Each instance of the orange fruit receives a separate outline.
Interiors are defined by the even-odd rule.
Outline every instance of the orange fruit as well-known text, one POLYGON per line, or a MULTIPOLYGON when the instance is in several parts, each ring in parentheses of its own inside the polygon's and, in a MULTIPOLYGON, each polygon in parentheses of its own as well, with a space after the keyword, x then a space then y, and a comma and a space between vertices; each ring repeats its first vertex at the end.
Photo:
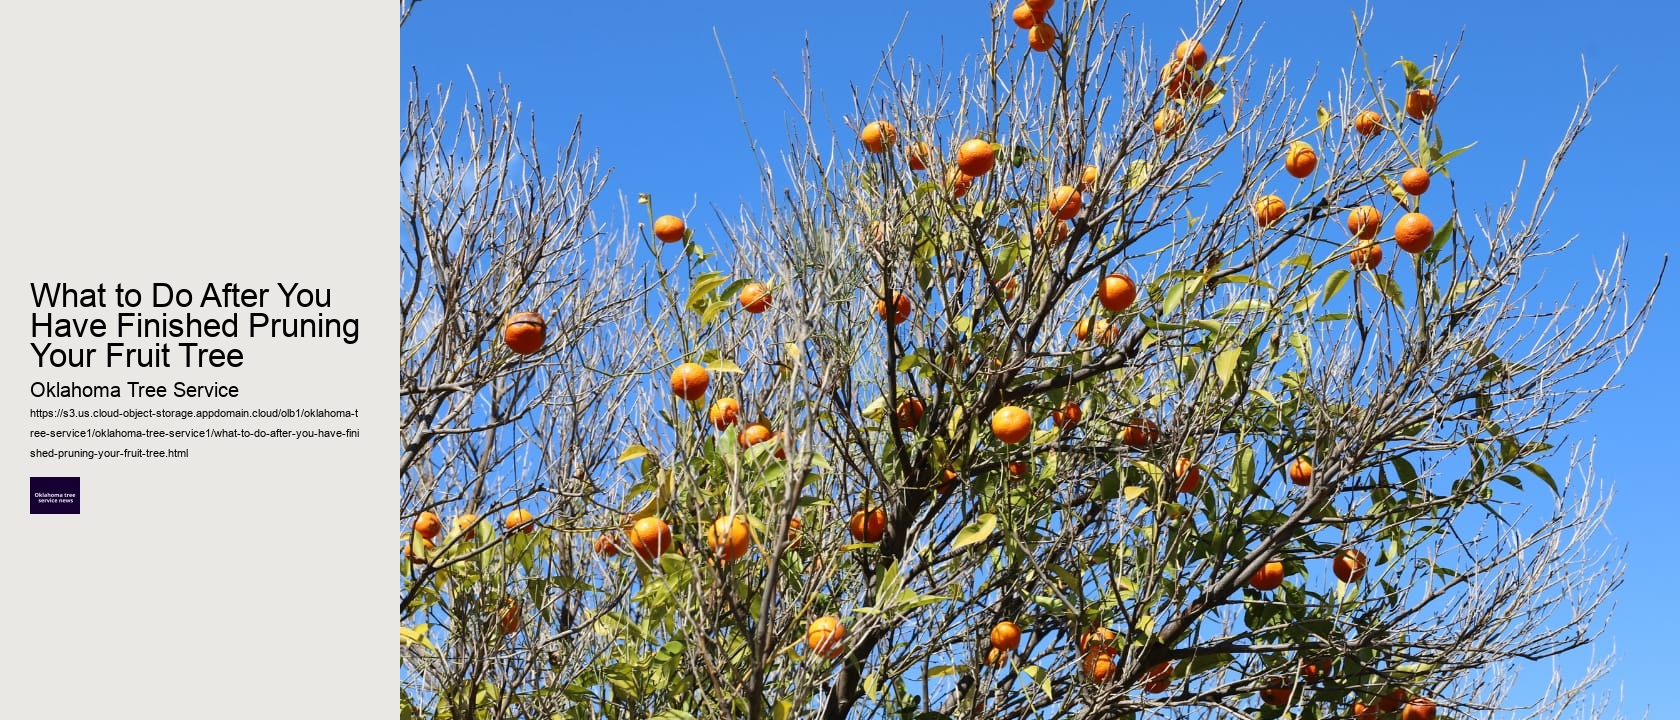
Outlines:
POLYGON ((717 429, 721 431, 737 423, 741 407, 739 401, 731 397, 719 398, 713 403, 708 412, 708 417, 717 429))
POLYGON ((657 516, 651 516, 638 519, 628 532, 629 543, 638 556, 646 561, 651 561, 665 553, 672 546, 672 530, 666 522, 657 516))
POLYGON ((1159 434, 1158 426, 1153 421, 1134 417, 1122 430, 1121 439, 1124 444, 1134 448, 1145 448, 1151 446, 1158 440, 1159 434))
POLYGON ((1395 688, 1378 699, 1378 708, 1385 713, 1390 713, 1398 711, 1408 699, 1409 695, 1405 689, 1401 688, 1395 688))
POLYGON ((1017 277, 1010 276, 998 281, 994 284, 998 291, 1006 298, 1012 298, 1019 289, 1019 283, 1017 277))
POLYGON ((1208 60, 1208 53, 1205 47, 1198 41, 1194 39, 1187 39, 1180 42, 1173 51, 1173 59, 1181 62, 1193 69, 1200 70, 1205 66, 1208 60))
POLYGON ((707 532, 707 544, 724 562, 733 562, 746 554, 751 545, 750 527, 746 518, 738 515, 717 518, 707 532))
POLYGON ((1296 142, 1291 144, 1285 155, 1285 170, 1293 177, 1299 179, 1305 178, 1313 173, 1316 168, 1318 161, 1316 153, 1312 146, 1304 142, 1296 142))
POLYGON ((1365 554, 1356 549, 1349 548, 1338 551, 1333 562, 1333 571, 1336 577, 1344 582, 1352 583, 1361 580, 1367 570, 1368 564, 1365 554))
POLYGON ((464 513, 453 520, 454 533, 461 534, 470 532, 478 521, 478 515, 470 513, 464 513))
POLYGON ((948 494, 955 489, 957 482, 960 478, 960 474, 949 468, 943 469, 943 482, 935 489, 939 494, 944 495, 948 494))
POLYGON ((976 138, 964 142, 959 146, 957 154, 957 168, 964 174, 972 178, 984 175, 992 169, 995 163, 995 154, 993 146, 987 141, 976 138))
POLYGON ((989 635, 991 646, 995 649, 1005 652, 1012 652, 1019 647, 1021 640, 1021 629, 1012 621, 1001 621, 992 628, 989 635))
POLYGON ((1403 706, 1401 714, 1402 720, 1433 720, 1436 716, 1436 706, 1433 701, 1422 697, 1413 697, 1403 706))
POLYGON ((761 423, 753 423, 743 428, 739 433, 737 439, 738 445, 743 449, 774 439, 775 435, 767 426, 761 423))
POLYGON ((1414 196, 1422 195, 1429 189, 1431 177, 1428 171, 1421 167, 1414 167, 1403 173, 1400 184, 1407 193, 1414 196))
POLYGON ((860 140, 868 152, 879 155, 896 142, 897 136, 896 128, 888 122, 877 120, 866 125, 860 134, 860 140))
POLYGON ((1094 188, 1099 178, 1100 172, 1098 167, 1094 165, 1087 165, 1082 168, 1081 179, 1077 187, 1082 192, 1088 192, 1094 188))
POLYGON ((673 394, 685 400, 691 401, 699 399, 705 395, 709 382, 709 374, 705 368, 697 363, 688 362, 677 365, 670 378, 670 387, 673 394))
POLYGON ((608 532, 600 534, 593 543, 593 548, 596 553, 604 557, 610 558, 615 557, 619 554, 621 550, 617 540, 613 533, 608 532))
POLYGON ((1316 682, 1320 676, 1320 672, 1317 663, 1314 661, 1304 659, 1300 661, 1300 675, 1303 680, 1307 682, 1316 682))
POLYGON ((927 161, 931 157, 932 151, 930 147, 925 143, 921 142, 917 142, 910 145, 907 153, 908 157, 908 163, 912 170, 917 171, 921 171, 926 169, 927 161))
POLYGON ((654 223, 654 233, 657 238, 666 243, 673 243, 682 241, 686 233, 686 225, 682 218, 672 215, 664 215, 656 219, 654 223))
POLYGON ((1274 224, 1287 212, 1287 208, 1283 200, 1275 194, 1269 194, 1256 199, 1253 204, 1251 211, 1257 223, 1262 227, 1268 227, 1274 224))
POLYGON ((544 344, 545 322, 542 316, 534 312, 517 312, 508 317, 503 328, 504 343, 515 353, 521 355, 531 355, 538 351, 544 344))
POLYGON ((1016 444, 1026 439, 1031 433, 1034 422, 1030 412, 1016 406, 1005 406, 995 411, 991 418, 991 428, 995 437, 1005 444, 1016 444))
POLYGON ((1097 298, 1102 306, 1110 312, 1123 312, 1135 302, 1137 293, 1137 287, 1133 281, 1125 275, 1120 273, 1111 273, 1098 282, 1097 298))
POLYGON ((1153 128, 1156 134, 1164 138, 1170 139, 1181 133, 1187 128, 1187 124, 1182 113, 1173 107, 1166 107, 1157 112, 1153 120, 1153 128))
POLYGON ((1264 591, 1271 591, 1280 586, 1285 576, 1284 564, 1280 561, 1269 561, 1249 579, 1249 585, 1257 590, 1264 591))
POLYGON ((919 423, 924 413, 924 404, 918 397, 906 397, 899 402, 895 411, 896 428, 915 428, 919 423))
POLYGON ((1374 110, 1364 110, 1357 114, 1354 120, 1354 128, 1359 135, 1366 137, 1373 137, 1378 134, 1384 129, 1382 124, 1383 120, 1382 116, 1374 110))
POLYGON ((827 659, 832 659, 836 657, 842 652, 845 633, 844 627, 837 616, 827 615, 813 620, 808 626, 806 640, 811 651, 827 659))
POLYGON ((1045 15, 1053 7, 1055 0, 1024 0, 1024 3, 1034 12, 1041 16, 1045 15))
POLYGON ((1171 99, 1183 99, 1186 95, 1186 91, 1195 81, 1195 72, 1179 60, 1170 60, 1162 66, 1160 77, 1160 83, 1166 96, 1171 99))
POLYGON ((946 186, 949 190, 953 199, 960 199, 970 190, 974 178, 964 173, 958 167, 949 167, 946 173, 946 186))
POLYGON ((995 648, 991 648, 986 651, 985 664, 990 667, 1000 667, 1004 665, 1007 660, 1009 652, 995 648))
POLYGON ((1293 483, 1300 486, 1309 486, 1313 476, 1313 465, 1304 457, 1296 457, 1287 467, 1287 475, 1293 483))
POLYGON ((908 318, 912 308, 911 300, 907 294, 893 291, 893 310, 889 319, 887 308, 887 302, 883 300, 878 300, 875 307, 876 315, 891 325, 895 325, 903 322, 908 318))
POLYGON ((1407 115, 1414 120, 1422 121, 1432 115, 1437 105, 1437 100, 1432 91, 1426 88, 1417 88, 1408 92, 1405 103, 1405 110, 1407 115))
POLYGON ((1174 471, 1175 475, 1180 481, 1178 492, 1182 494, 1189 494, 1194 493, 1200 488, 1201 476, 1199 467, 1190 459, 1186 457, 1181 457, 1176 460, 1174 471))
POLYGON ((436 546, 434 542, 428 538, 411 536, 404 544, 403 556, 415 565, 424 565, 428 562, 427 558, 436 546), (420 547, 420 552, 416 552, 416 546, 420 547))
POLYGON ((528 511, 522 508, 515 508, 504 517, 504 527, 508 530, 528 533, 533 532, 536 528, 533 515, 528 511))
POLYGON ((1108 652, 1087 653, 1082 662, 1083 670, 1091 680, 1100 683, 1111 681, 1116 676, 1118 668, 1114 661, 1113 654, 1108 652))
POLYGON ((788 543, 787 548, 792 549, 798 547, 802 536, 801 530, 802 526, 802 520, 797 514, 789 519, 787 535, 788 543))
POLYGON ((510 635, 516 633, 520 626, 520 606, 517 600, 507 598, 498 617, 498 625, 502 635, 510 635))
POLYGON ((1052 216, 1046 216, 1040 222, 1035 235, 1042 239, 1050 246, 1055 246, 1066 240, 1070 232, 1068 224, 1052 216))
POLYGON ((1415 254, 1420 253, 1428 249, 1434 239, 1435 231, 1433 224, 1427 215, 1417 212, 1411 212, 1402 216, 1396 224, 1395 235, 1396 244, 1404 250, 1415 254))
POLYGON ((1056 40, 1056 29, 1047 22, 1039 22, 1028 31, 1028 41, 1030 49, 1040 52, 1047 52, 1056 40))
POLYGON ((1063 185, 1053 189, 1049 196, 1048 203, 1048 209, 1054 212, 1057 218, 1061 220, 1069 220, 1075 217, 1082 207, 1083 200, 1078 190, 1071 186, 1063 185))
POLYGON ((1103 318, 1083 318, 1074 325, 1073 331, 1076 339, 1082 343, 1094 338, 1096 343, 1106 345, 1115 342, 1119 337, 1119 328, 1111 324, 1103 318))
POLYGON ((1018 477, 1025 477, 1030 471, 1031 467, 1029 463, 1022 461, 1016 461, 1008 464, 1007 470, 1011 476, 1018 477))
POLYGON ((1084 634, 1079 638, 1078 647, 1082 653, 1089 655, 1097 654, 1112 653, 1117 650, 1117 635, 1112 629, 1098 627, 1084 634))
POLYGON ((1043 19, 1042 15, 1034 11, 1030 5, 1024 2, 1013 9, 1011 16, 1014 23, 1019 27, 1023 29, 1030 29, 1043 19))
POLYGON ((1170 686, 1170 677, 1174 664, 1170 661, 1163 661, 1150 668, 1146 675, 1144 688, 1146 692, 1157 693, 1165 691, 1170 686))
POLYGON ((429 540, 436 537, 442 531, 442 523, 440 517, 432 511, 423 511, 416 519, 414 525, 414 532, 424 538, 429 540))
POLYGON ((738 301, 742 308, 749 313, 756 314, 762 313, 771 306, 771 296, 768 287, 761 283, 753 282, 743 287, 738 296, 738 301))
POLYGON ((1350 253, 1349 259, 1352 266, 1357 270, 1363 270, 1372 269, 1381 264, 1383 256, 1381 243, 1369 241, 1364 241, 1350 253))
POLYGON ((1374 706, 1368 706, 1360 702, 1353 702, 1351 710, 1352 720, 1378 720, 1378 709, 1374 706))
POLYGON ((1076 427, 1082 419, 1082 409, 1076 401, 1068 400, 1062 408, 1052 411, 1052 419, 1055 426, 1065 431, 1076 427))
POLYGON ((879 507, 866 510, 859 510, 851 517, 848 526, 853 538, 860 542, 871 543, 878 542, 884 534, 887 518, 884 510, 879 507))
POLYGON ((1381 212, 1373 206, 1366 205, 1357 207, 1350 211, 1347 217, 1347 225, 1349 232, 1359 239, 1364 240, 1370 240, 1376 237, 1382 226, 1383 218, 1381 212))
POLYGON ((1291 696, 1291 688, 1284 686, 1281 680, 1277 678, 1272 678, 1267 680, 1267 686, 1259 691, 1260 699, 1267 704, 1277 706, 1283 706, 1288 704, 1291 696))

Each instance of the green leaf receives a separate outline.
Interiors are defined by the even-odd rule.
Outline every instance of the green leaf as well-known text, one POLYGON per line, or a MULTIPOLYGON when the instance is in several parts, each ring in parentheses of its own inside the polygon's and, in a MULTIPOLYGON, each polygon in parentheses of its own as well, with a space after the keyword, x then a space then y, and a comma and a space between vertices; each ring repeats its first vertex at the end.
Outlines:
POLYGON ((1334 297, 1345 284, 1350 275, 1349 271, 1345 269, 1337 269, 1330 274, 1326 281, 1323 297, 1323 301, 1327 301, 1334 297))
POLYGON ((959 531, 950 549, 958 549, 968 545, 984 541, 992 534, 996 527, 996 515, 989 513, 985 513, 959 531))
POLYGON ((942 665, 931 667, 927 672, 926 677, 930 679, 943 676, 956 674, 959 668, 953 665, 942 665))
POLYGON ((1547 484, 1550 489, 1556 494, 1558 493, 1558 488, 1549 472, 1543 466, 1536 462, 1522 462, 1521 466, 1547 484))
POLYGON ((632 445, 625 449, 617 459, 617 463, 622 463, 648 455, 652 452, 649 448, 639 445, 632 445))
POLYGON ((1220 353, 1215 358, 1214 363, 1216 374, 1220 380, 1222 387, 1230 383, 1242 354, 1241 348, 1230 348, 1220 353))
POLYGON ((737 364, 733 360, 721 359, 710 360, 706 364, 707 369, 712 372, 735 373, 744 373, 744 370, 737 364))
POLYGON ((1371 280, 1386 297, 1397 306, 1404 307, 1405 303, 1403 291, 1398 283, 1389 274, 1369 273, 1371 280))
POLYGON ((1050 674, 1044 669, 1036 665, 1030 664, 1026 664, 1021 667, 1022 672, 1035 682, 1038 688, 1045 694, 1048 699, 1054 700, 1050 674))

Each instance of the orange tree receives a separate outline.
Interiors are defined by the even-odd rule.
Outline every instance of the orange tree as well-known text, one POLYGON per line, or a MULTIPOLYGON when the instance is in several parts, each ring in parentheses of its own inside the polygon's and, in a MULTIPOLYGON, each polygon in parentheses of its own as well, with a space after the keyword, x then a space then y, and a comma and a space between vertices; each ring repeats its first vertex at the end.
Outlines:
POLYGON ((1602 664, 1521 704, 1509 694, 1514 669, 1591 643, 1621 571, 1617 555, 1594 542, 1606 502, 1585 452, 1564 434, 1612 380, 1644 321, 1649 296, 1629 298, 1616 256, 1595 285, 1564 302, 1523 276, 1540 255, 1553 174, 1588 119, 1582 104, 1535 188, 1477 217, 1460 213, 1452 177, 1450 51, 1427 63, 1358 61, 1332 87, 1297 86, 1246 61, 1233 10, 1215 2, 1183 36, 1150 43, 1099 3, 1033 2, 993 9, 996 30, 982 52, 953 73, 905 60, 858 98, 836 145, 808 99, 764 199, 704 235, 640 197, 648 221, 604 231, 588 208, 599 177, 570 145, 552 171, 518 138, 513 110, 481 99, 451 126, 416 91, 405 129, 402 628, 403 716, 437 718, 953 717, 1479 717, 1519 703, 1548 718, 1579 704, 1602 664))

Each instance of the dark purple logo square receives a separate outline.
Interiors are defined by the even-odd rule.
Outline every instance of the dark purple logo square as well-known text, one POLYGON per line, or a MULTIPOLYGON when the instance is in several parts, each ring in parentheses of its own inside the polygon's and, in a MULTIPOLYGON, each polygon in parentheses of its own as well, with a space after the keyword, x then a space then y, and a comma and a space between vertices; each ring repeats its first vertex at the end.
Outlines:
POLYGON ((80 477, 30 477, 30 514, 80 514, 80 477))

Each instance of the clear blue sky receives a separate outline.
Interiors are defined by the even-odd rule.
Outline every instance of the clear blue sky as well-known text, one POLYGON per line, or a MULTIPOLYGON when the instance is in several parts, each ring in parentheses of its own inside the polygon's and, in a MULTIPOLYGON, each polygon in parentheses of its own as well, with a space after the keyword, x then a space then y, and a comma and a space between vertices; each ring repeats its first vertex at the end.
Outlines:
MULTIPOLYGON (((571 3, 449 0, 424 0, 402 33, 401 78, 417 65, 425 82, 465 82, 468 65, 486 85, 500 77, 538 118, 543 140, 555 145, 581 115, 586 145, 599 147, 604 164, 614 169, 609 193, 653 193, 662 212, 701 208, 693 217, 703 237, 708 206, 730 209, 757 196, 755 169, 713 32, 724 44, 754 132, 769 150, 780 146, 784 102, 772 73, 797 86, 803 43, 810 42, 815 82, 836 121, 850 105, 851 86, 868 84, 885 48, 898 36, 899 55, 955 60, 974 50, 989 28, 986 2, 919 0, 898 3, 674 2, 625 1, 581 9, 571 3)), ((1497 203, 1527 160, 1532 180, 1547 159, 1583 90, 1583 64, 1594 78, 1616 71, 1594 109, 1594 123, 1566 162, 1548 223, 1554 239, 1578 237, 1567 262, 1545 266, 1549 282, 1568 283, 1605 259, 1623 235, 1631 241, 1630 276, 1636 287, 1649 287, 1662 256, 1677 249, 1672 215, 1680 205, 1680 146, 1669 34, 1680 22, 1680 10, 1667 3, 1482 2, 1420 0, 1378 3, 1368 46, 1374 59, 1406 56, 1424 60, 1463 33, 1465 42, 1455 66, 1458 82, 1440 110, 1450 147, 1475 139, 1477 146, 1453 165, 1462 204, 1497 203)), ((1670 283, 1616 392, 1606 397, 1577 435, 1598 439, 1597 471, 1617 484, 1610 520, 1616 540, 1628 544, 1628 574, 1602 652, 1614 649, 1622 659, 1605 689, 1625 691, 1624 713, 1680 716, 1680 704, 1668 690, 1680 624, 1670 607, 1680 569, 1669 531, 1679 495, 1673 463, 1658 460, 1673 441, 1680 387, 1668 370, 1680 363, 1678 284, 1670 283)), ((1351 2, 1249 3, 1244 27, 1260 31, 1256 57, 1265 65, 1289 58, 1299 78, 1315 63, 1331 73, 1346 65, 1351 52, 1351 2)), ((1194 22, 1190 1, 1121 5, 1159 46, 1194 22)))

